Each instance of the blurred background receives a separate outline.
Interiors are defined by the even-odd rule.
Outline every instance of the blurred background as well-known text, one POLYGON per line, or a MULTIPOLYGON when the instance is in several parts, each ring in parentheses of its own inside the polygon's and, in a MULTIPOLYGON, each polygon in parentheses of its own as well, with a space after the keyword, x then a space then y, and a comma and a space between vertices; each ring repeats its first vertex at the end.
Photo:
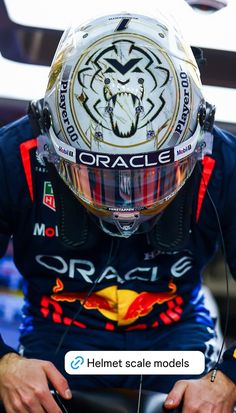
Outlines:
MULTIPOLYGON (((125 11, 147 13, 155 16, 156 9, 167 9, 182 30, 184 36, 192 47, 198 47, 202 49, 205 62, 201 67, 201 75, 206 100, 216 106, 216 124, 225 129, 236 134, 236 26, 235 22, 236 10, 236 0, 144 0, 117 0, 91 0, 83 3, 76 0, 68 0, 64 2, 56 0, 41 0, 37 2, 30 0, 0 0, 0 125, 2 126, 26 113, 29 102, 34 99, 39 99, 43 97, 46 87, 50 64, 63 30, 71 24, 77 24, 99 15, 125 11)), ((13 264, 12 255, 12 246, 10 242, 6 255, 0 261, 0 323, 4 338, 10 345, 16 347, 23 300, 21 292, 22 278, 13 264)), ((226 284, 225 280, 226 266, 221 254, 217 255, 204 272, 205 284, 209 286, 215 298, 217 306, 214 310, 219 312, 222 328, 225 324, 226 304, 226 284)), ((228 343, 236 338, 236 284, 230 276, 230 303, 229 326, 227 337, 228 343)))

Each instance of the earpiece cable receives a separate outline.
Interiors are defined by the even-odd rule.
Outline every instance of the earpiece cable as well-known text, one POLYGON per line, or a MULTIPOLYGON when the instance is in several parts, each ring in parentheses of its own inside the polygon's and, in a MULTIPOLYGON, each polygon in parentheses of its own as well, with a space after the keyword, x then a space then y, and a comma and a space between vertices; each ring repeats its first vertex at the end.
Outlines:
POLYGON ((142 388, 143 376, 141 373, 140 378, 139 384, 138 395, 137 411, 137 413, 140 413, 141 409, 141 404, 142 388))

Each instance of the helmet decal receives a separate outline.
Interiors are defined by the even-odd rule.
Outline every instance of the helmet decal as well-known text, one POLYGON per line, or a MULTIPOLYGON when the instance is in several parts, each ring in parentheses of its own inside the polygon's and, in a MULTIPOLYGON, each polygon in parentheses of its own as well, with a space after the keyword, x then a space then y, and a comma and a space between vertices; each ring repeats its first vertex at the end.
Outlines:
MULTIPOLYGON (((128 35, 132 40, 127 40, 117 34, 121 38, 112 42, 109 35, 89 47, 87 51, 83 53, 74 68, 70 71, 67 65, 64 70, 62 85, 71 82, 63 102, 69 106, 69 110, 72 115, 71 121, 75 129, 79 131, 81 137, 88 148, 93 149, 93 144, 101 142, 109 146, 124 148, 138 146, 153 139, 153 151, 157 147, 160 131, 165 131, 175 119, 170 113, 170 108, 177 106, 179 89, 176 73, 169 58, 163 54, 159 47, 150 40, 139 36, 138 43, 135 34, 128 35)), ((61 129, 65 130, 64 120, 61 119, 61 129)), ((61 107, 61 90, 59 106, 61 107)))
POLYGON ((89 116, 96 124, 100 126, 96 138, 103 139, 102 130, 106 129, 112 132, 119 138, 128 138, 134 135, 138 129, 147 127, 158 115, 164 107, 166 103, 163 93, 164 87, 167 83, 170 77, 169 69, 161 66, 161 61, 154 53, 145 51, 140 48, 131 41, 121 40, 115 42, 110 46, 104 49, 99 48, 91 57, 84 62, 80 62, 77 76, 81 94, 76 94, 76 86, 74 87, 75 95, 89 116), (156 82, 158 77, 159 84, 156 82))

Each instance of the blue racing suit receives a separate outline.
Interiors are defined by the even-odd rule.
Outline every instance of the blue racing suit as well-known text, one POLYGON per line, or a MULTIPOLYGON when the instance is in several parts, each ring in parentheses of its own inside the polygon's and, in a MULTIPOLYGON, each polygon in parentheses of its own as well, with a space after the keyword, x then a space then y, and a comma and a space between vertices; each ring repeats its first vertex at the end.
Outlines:
MULTIPOLYGON (((20 329, 20 347, 25 356, 50 360, 66 375, 63 365, 63 355, 70 350, 199 350, 205 353, 207 370, 211 369, 216 359, 218 350, 215 346, 214 323, 205 305, 201 284, 203 270, 216 251, 221 242, 220 231, 212 201, 218 213, 223 233, 227 259, 232 275, 236 278, 236 140, 231 134, 217 128, 213 129, 214 140, 212 154, 205 156, 202 162, 202 178, 194 194, 193 216, 188 243, 182 250, 166 252, 153 248, 147 233, 136 234, 127 239, 113 237, 105 233, 99 228, 94 229, 93 238, 88 247, 73 249, 62 244, 59 235, 57 214, 53 190, 47 166, 37 151, 37 139, 34 135, 27 115, 17 121, 2 128, 0 132, 0 254, 4 254, 9 238, 13 239, 15 264, 24 278, 24 302, 22 323, 20 329), (56 350, 62 334, 69 328, 57 352, 56 350)), ((138 377, 96 377, 84 376, 79 378, 67 377, 72 387, 116 386, 137 387, 138 377)), ((219 368, 236 383, 236 352, 234 344, 225 353, 219 368)), ((168 392, 178 376, 173 378, 163 377, 161 381, 154 377, 144 377, 144 387, 168 392)), ((0 338, 0 356, 12 351, 0 338)), ((90 228, 96 226, 90 218, 90 228)))

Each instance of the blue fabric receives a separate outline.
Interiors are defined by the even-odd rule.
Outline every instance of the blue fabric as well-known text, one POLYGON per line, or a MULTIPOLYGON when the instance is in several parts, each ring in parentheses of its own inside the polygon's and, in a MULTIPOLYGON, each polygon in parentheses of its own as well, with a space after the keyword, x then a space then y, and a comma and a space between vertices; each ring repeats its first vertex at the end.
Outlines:
MULTIPOLYGON (((53 201, 53 195, 50 191, 50 178, 45 164, 37 155, 36 146, 29 150, 23 163, 20 147, 34 138, 28 119, 24 118, 0 130, 0 234, 4 244, 0 250, 3 254, 7 239, 13 236, 15 264, 24 278, 25 304, 23 310, 23 320, 21 328, 21 342, 28 346, 26 339, 36 341, 40 338, 40 331, 44 332, 42 344, 44 348, 43 357, 50 359, 52 355, 50 341, 56 346, 66 328, 71 325, 66 348, 74 349, 75 342, 72 338, 77 336, 83 346, 85 335, 91 345, 102 346, 113 346, 115 341, 120 349, 124 335, 130 346, 135 333, 139 338, 140 348, 145 349, 146 344, 141 337, 155 335, 158 341, 163 328, 166 332, 166 345, 171 342, 174 348, 178 348, 180 336, 170 339, 167 334, 189 321, 197 326, 196 334, 204 347, 205 337, 201 336, 201 329, 213 328, 213 322, 205 305, 201 284, 202 271, 220 245, 220 232, 212 200, 218 212, 224 238, 228 263, 234 278, 236 274, 236 141, 232 134, 214 128, 214 144, 212 157, 215 161, 215 166, 208 188, 211 198, 206 194, 202 206, 198 222, 196 222, 194 206, 193 211, 190 239, 184 250, 165 253, 152 248, 147 234, 134 235, 128 239, 114 239, 97 228, 94 243, 87 248, 75 250, 64 247, 58 236, 58 223, 53 201), (24 164, 26 162, 31 174, 26 178, 24 164), (89 291, 91 292, 83 308, 81 304, 89 291), (32 184, 33 202, 30 193, 29 180, 32 184)), ((198 188, 196 188, 193 205, 197 202, 198 188)), ((231 350, 232 370, 236 364, 231 350)), ((0 343, 3 353, 10 350, 0 343)))
MULTIPOLYGON (((64 356, 69 349, 76 350, 89 350, 92 352, 98 350, 137 350, 137 361, 139 357, 139 350, 146 350, 148 358, 148 351, 175 350, 186 351, 197 350, 205 353, 205 373, 213 367, 218 355, 219 350, 214 330, 204 325, 189 321, 168 327, 164 326, 158 330, 158 335, 155 330, 143 331, 121 332, 111 332, 97 331, 95 335, 93 331, 85 331, 65 339, 64 344, 58 354, 55 354, 57 343, 54 336, 48 337, 45 341, 45 335, 43 331, 38 331, 38 334, 25 336, 22 340, 24 352, 23 354, 28 358, 50 359, 68 380, 69 384, 72 389, 83 389, 105 387, 123 387, 135 389, 139 387, 140 376, 132 375, 88 375, 81 375, 72 376, 67 374, 64 369, 64 356)), ((176 380, 191 378, 198 378, 198 375, 143 375, 143 388, 166 393, 169 392, 176 380)))

